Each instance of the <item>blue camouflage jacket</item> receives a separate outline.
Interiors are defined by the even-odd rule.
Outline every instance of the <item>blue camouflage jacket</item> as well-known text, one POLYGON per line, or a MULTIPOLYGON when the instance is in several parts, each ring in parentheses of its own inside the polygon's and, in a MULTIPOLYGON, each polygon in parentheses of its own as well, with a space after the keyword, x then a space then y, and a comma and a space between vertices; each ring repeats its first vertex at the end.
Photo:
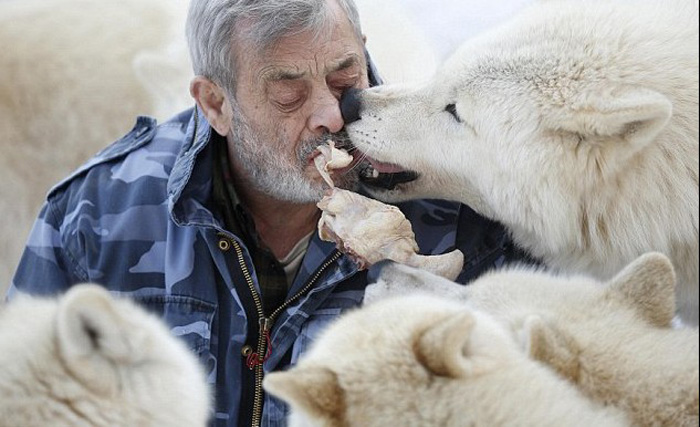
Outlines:
MULTIPOLYGON (((99 153, 50 191, 31 233, 8 296, 18 293, 56 294, 79 282, 100 283, 115 294, 129 297, 161 316, 171 326, 173 334, 184 339, 205 366, 216 397, 212 426, 285 426, 286 406, 264 393, 260 387, 264 373, 295 363, 320 330, 341 313, 362 303, 367 274, 329 243, 313 237, 285 305, 266 318, 262 312, 256 275, 247 249, 240 239, 225 229, 222 218, 214 217, 211 207, 213 149, 209 143, 212 130, 198 110, 191 109, 158 126, 152 118, 140 117, 132 131, 99 153)), ((488 269, 521 257, 500 225, 478 216, 466 206, 440 201, 419 201, 398 205, 412 223, 422 254, 443 253, 459 246, 467 258, 460 280, 465 283, 488 269)))

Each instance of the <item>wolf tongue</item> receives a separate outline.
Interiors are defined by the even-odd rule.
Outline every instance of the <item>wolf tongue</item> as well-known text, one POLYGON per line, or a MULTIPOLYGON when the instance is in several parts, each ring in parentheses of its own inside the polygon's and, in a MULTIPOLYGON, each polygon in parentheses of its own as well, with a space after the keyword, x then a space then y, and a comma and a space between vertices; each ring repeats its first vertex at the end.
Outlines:
POLYGON ((418 174, 413 171, 407 170, 396 164, 386 163, 378 161, 368 156, 364 155, 367 167, 362 169, 361 176, 362 182, 368 186, 389 190, 393 190, 397 185, 418 179, 418 174))
POLYGON ((405 169, 397 165, 389 163, 384 163, 368 157, 368 160, 372 166, 376 171, 380 173, 393 174, 397 173, 406 172, 405 169))

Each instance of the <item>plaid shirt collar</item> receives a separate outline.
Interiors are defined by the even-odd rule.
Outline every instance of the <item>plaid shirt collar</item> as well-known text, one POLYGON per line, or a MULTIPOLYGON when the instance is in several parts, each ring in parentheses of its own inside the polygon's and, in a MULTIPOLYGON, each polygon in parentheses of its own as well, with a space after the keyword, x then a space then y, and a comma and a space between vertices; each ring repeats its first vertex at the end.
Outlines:
POLYGON ((231 171, 226 139, 212 131, 212 138, 211 142, 214 146, 213 175, 213 184, 212 193, 214 206, 223 219, 227 229, 241 238, 249 250, 260 286, 265 313, 270 313, 285 301, 289 288, 286 275, 282 266, 272 253, 262 242, 256 230, 254 222, 236 192, 231 171))

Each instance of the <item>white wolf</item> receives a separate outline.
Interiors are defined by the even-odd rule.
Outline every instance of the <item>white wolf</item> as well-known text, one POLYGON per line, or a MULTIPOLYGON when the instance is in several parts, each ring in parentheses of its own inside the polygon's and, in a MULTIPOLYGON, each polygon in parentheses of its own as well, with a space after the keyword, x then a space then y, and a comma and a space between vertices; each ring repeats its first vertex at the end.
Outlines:
POLYGON ((550 0, 537 2, 506 25, 465 43, 444 65, 431 82, 417 86, 387 86, 351 94, 343 101, 346 118, 349 135, 359 150, 374 158, 372 162, 377 172, 397 172, 397 166, 418 173, 418 178, 386 190, 376 187, 372 194, 387 201, 425 196, 464 201, 480 213, 504 224, 520 246, 555 270, 591 274, 606 280, 642 253, 657 251, 669 255, 678 271, 677 298, 682 319, 691 324, 698 324, 698 212, 698 2, 693 0, 591 1, 550 0))
POLYGON ((0 96, 0 212, 4 220, 0 224, 0 295, 4 295, 17 265, 32 224, 50 187, 108 144, 128 132, 133 126, 137 115, 153 115, 162 120, 193 104, 187 90, 191 72, 184 37, 184 16, 189 2, 182 0, 0 0, 0 47, 0 96))
POLYGON ((173 337, 159 319, 146 313, 127 300, 113 300, 106 290, 94 285, 79 285, 71 289, 61 299, 44 299, 22 296, 0 308, 0 425, 30 427, 50 426, 131 427, 204 427, 209 417, 209 394, 203 370, 184 345, 173 337))
POLYGON ((450 427, 465 426, 612 426, 629 425, 623 412, 596 404, 582 395, 576 388, 541 364, 528 358, 505 329, 487 315, 468 309, 462 304, 424 295, 385 300, 350 313, 332 324, 315 343, 313 349, 290 371, 267 374, 264 384, 266 390, 286 400, 292 407, 290 427, 379 427, 390 426, 413 427, 438 426, 450 427))
POLYGON ((606 284, 584 277, 564 277, 523 269, 509 269, 484 275, 469 286, 459 285, 424 271, 397 264, 380 265, 371 272, 378 276, 377 284, 368 287, 368 296, 375 301, 397 294, 404 295, 414 290, 435 293, 488 313, 522 340, 522 348, 533 358, 547 364, 575 384, 589 397, 599 402, 614 405, 626 411, 635 424, 641 426, 697 426, 699 406, 699 340, 697 328, 671 329, 669 325, 675 311, 674 290, 675 277, 670 260, 661 254, 651 253, 637 259, 606 284))

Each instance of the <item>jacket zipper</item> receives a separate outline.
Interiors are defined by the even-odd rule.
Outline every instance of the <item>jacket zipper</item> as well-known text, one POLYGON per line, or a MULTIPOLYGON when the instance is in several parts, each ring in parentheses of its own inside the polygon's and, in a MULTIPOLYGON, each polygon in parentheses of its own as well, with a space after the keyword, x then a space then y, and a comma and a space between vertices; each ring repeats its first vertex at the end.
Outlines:
POLYGON ((259 336, 257 346, 257 353, 253 359, 248 358, 254 362, 253 366, 247 366, 255 372, 255 384, 253 410, 252 427, 259 427, 261 422, 262 415, 263 397, 262 385, 264 373, 263 364, 267 357, 263 355, 270 351, 269 334, 276 319, 284 310, 310 290, 318 279, 324 270, 341 257, 341 253, 335 250, 333 254, 320 268, 301 290, 271 313, 269 317, 265 317, 262 302, 253 282, 252 277, 245 263, 242 248, 236 240, 228 236, 225 236, 231 241, 237 256, 239 263, 255 304, 259 322, 259 336))

